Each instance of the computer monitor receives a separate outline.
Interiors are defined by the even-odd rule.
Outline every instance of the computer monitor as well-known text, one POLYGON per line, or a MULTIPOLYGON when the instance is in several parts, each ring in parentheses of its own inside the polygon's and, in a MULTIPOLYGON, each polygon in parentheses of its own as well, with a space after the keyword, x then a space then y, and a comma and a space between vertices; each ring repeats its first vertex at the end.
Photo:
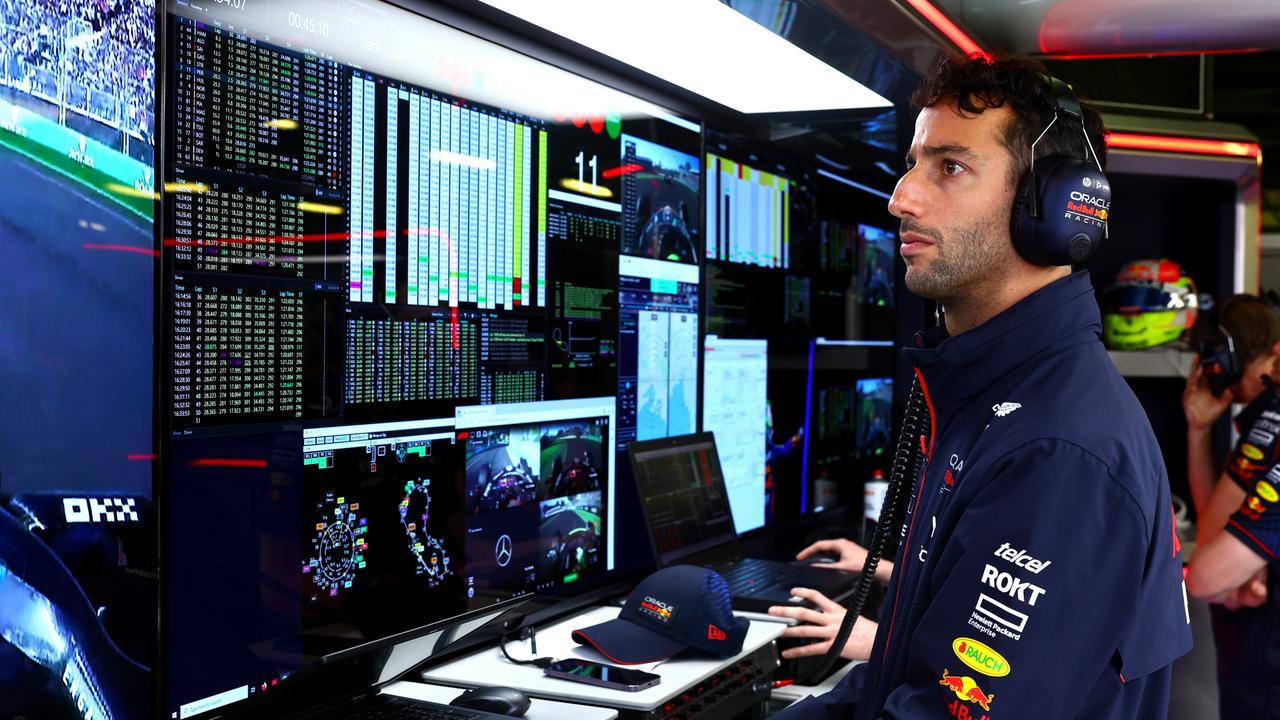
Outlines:
POLYGON ((626 255, 656 260, 698 264, 703 229, 700 214, 702 192, 701 127, 696 123, 669 114, 665 118, 623 125, 621 132, 621 162, 616 171, 621 176, 622 194, 622 252, 626 255))
POLYGON ((698 403, 699 324, 699 268, 695 265, 622 255, 619 259, 619 303, 620 307, 618 388, 619 416, 618 440, 620 447, 632 441, 689 434, 696 429, 698 403))
POLYGON ((727 339, 708 334, 704 342, 704 376, 703 431, 714 435, 736 529, 741 534, 764 526, 767 519, 766 475, 768 432, 768 341, 763 339, 727 339))
POLYGON ((706 156, 707 167, 706 216, 708 229, 705 255, 709 258, 770 268, 789 268, 791 264, 791 243, 789 222, 791 181, 787 176, 708 152, 706 156))
POLYGON ((459 409, 457 434, 465 449, 467 596, 500 598, 565 585, 605 573, 615 567, 615 397, 459 409))
POLYGON ((816 512, 852 500, 857 487, 877 468, 886 470, 890 460, 893 413, 893 379, 879 376, 893 367, 894 350, 892 341, 868 340, 836 340, 818 338, 813 341, 808 380, 806 438, 806 475, 801 502, 801 513, 816 512))
POLYGON ((856 381, 855 394, 857 405, 856 415, 857 451, 860 458, 884 458, 891 453, 892 439, 893 377, 860 379, 856 381))
MULTIPOLYGON (((580 588, 602 580, 614 568, 614 456, 618 439, 620 257, 693 270, 693 278, 641 275, 650 308, 683 300, 692 315, 692 335, 669 330, 665 341, 692 347, 693 369, 643 377, 688 403, 669 422, 692 429, 697 409, 697 265, 621 255, 624 248, 680 247, 676 230, 698 240, 697 220, 675 221, 684 192, 698 210, 700 126, 644 101, 388 3, 335 6, 176 0, 166 5, 166 98, 162 286, 164 543, 164 713, 198 717, 224 712, 317 657, 356 649, 544 588, 580 588), (692 157, 695 163, 670 162, 644 142, 692 157), (690 378, 688 390, 668 387, 672 375, 690 378), (664 191, 627 205, 655 184, 664 191), (440 62, 419 62, 423 46, 440 62)), ((659 337, 648 318, 633 323, 646 341, 659 337)))
POLYGON ((33 2, 0 2, 0 265, 7 273, 0 285, 0 478, 0 654, 6 671, 0 681, 0 714, 5 717, 154 716, 151 688, 155 643, 157 545, 151 501, 154 448, 153 356, 155 251, 152 224, 154 198, 155 2, 136 0, 110 4, 74 3, 63 7, 33 2))
POLYGON ((894 266, 896 249, 896 234, 870 225, 860 224, 856 227, 861 257, 858 269, 862 301, 867 304, 878 307, 892 307, 894 303, 894 266))

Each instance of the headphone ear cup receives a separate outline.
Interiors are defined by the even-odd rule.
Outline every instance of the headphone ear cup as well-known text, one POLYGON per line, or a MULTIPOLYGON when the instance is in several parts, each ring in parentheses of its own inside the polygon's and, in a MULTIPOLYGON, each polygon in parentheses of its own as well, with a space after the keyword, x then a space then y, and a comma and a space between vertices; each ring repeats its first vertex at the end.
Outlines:
POLYGON ((1100 244, 1104 234, 1110 206, 1110 183, 1102 173, 1068 156, 1047 156, 1037 161, 1033 172, 1027 173, 1020 185, 1015 199, 1011 223, 1011 237, 1018 254, 1029 262, 1040 266, 1060 266, 1080 263, 1088 259, 1100 244))

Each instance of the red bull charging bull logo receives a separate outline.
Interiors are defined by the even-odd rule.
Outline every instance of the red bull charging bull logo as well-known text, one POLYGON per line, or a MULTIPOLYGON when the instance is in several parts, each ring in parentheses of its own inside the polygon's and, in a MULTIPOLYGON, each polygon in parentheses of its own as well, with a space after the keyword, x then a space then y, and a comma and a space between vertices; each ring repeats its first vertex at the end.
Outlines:
POLYGON ((939 684, 954 692, 959 699, 976 704, 985 711, 990 711, 990 705, 994 700, 994 693, 988 694, 980 688, 970 676, 950 676, 948 669, 944 669, 943 675, 939 684))

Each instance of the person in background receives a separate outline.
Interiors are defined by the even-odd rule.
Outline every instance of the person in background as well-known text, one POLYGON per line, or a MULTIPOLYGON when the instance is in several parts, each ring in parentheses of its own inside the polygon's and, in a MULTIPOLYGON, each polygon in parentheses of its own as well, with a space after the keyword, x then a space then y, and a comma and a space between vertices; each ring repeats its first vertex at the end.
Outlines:
POLYGON ((1197 517, 1197 546, 1189 561, 1186 579, 1189 594, 1220 606, 1213 608, 1214 632, 1218 653, 1221 716, 1226 720, 1236 718, 1267 719, 1280 717, 1280 568, 1275 565, 1280 552, 1280 401, 1273 379, 1280 367, 1280 320, 1265 303, 1250 295, 1236 295, 1222 303, 1217 321, 1201 329, 1200 352, 1182 397, 1188 432, 1188 480, 1197 517), (1212 427, 1233 402, 1247 405, 1235 420, 1240 437, 1220 478, 1215 470, 1212 427))

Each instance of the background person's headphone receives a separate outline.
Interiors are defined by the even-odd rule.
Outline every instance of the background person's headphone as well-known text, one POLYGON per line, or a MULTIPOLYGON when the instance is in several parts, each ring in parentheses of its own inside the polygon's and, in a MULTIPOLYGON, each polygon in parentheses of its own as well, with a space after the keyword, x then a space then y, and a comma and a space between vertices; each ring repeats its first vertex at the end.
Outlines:
POLYGON ((1082 109, 1072 90, 1062 80, 1046 76, 1054 109, 1053 117, 1031 146, 1031 166, 1020 182, 1015 196, 1011 219, 1011 235, 1014 247, 1023 258, 1032 263, 1047 266, 1069 265, 1082 262, 1090 256, 1107 236, 1111 199, 1110 183, 1102 169, 1100 159, 1092 145, 1085 128, 1082 109), (1035 160, 1035 146, 1063 115, 1063 121, 1079 124, 1087 149, 1082 160, 1068 155, 1053 155, 1035 160))
POLYGON ((1213 326, 1200 340, 1197 347, 1199 358, 1199 365, 1215 397, 1221 397, 1227 388, 1233 385, 1243 377, 1246 362, 1235 346, 1233 337, 1222 322, 1226 309, 1240 302, 1263 302, 1262 300, 1249 296, 1235 296, 1226 300, 1218 307, 1214 309, 1213 326))

